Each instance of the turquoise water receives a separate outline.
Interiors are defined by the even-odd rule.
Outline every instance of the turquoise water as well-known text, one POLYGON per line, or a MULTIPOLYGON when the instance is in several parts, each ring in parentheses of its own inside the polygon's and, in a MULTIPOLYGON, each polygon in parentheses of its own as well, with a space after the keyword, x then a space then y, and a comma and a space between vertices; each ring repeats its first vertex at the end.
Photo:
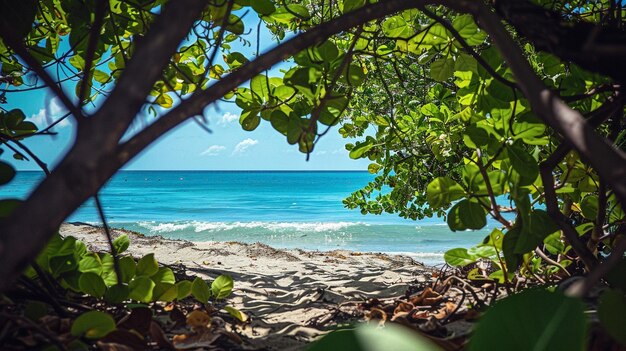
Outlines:
MULTIPOLYGON (((300 248, 314 250, 345 249, 359 251, 409 254, 418 260, 430 264, 442 263, 443 251, 455 247, 469 247, 481 241, 490 230, 486 229, 474 232, 451 232, 440 217, 416 221, 406 220, 393 215, 361 215, 359 211, 343 208, 342 199, 371 180, 373 176, 366 172, 187 171, 122 171, 106 185, 101 194, 104 209, 111 226, 132 230, 146 234, 197 241, 226 241, 261 242, 280 248, 300 248)), ((24 198, 43 176, 40 172, 19 172, 14 180, 0 189, 0 198, 13 197, 24 198)), ((99 224, 99 220, 93 201, 88 201, 67 220, 99 224)))

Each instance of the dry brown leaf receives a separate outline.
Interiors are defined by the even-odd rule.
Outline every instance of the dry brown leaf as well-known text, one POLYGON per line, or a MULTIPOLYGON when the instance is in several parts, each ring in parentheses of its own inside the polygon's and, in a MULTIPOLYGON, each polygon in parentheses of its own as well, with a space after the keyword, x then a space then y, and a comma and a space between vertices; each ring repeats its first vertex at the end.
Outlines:
POLYGON ((188 314, 186 319, 187 325, 195 331, 197 331, 207 327, 211 321, 211 317, 205 312, 200 310, 194 310, 188 314))
POLYGON ((428 311, 422 310, 418 310, 416 309, 409 313, 409 317, 414 320, 420 320, 427 319, 430 317, 430 313, 428 311))
POLYGON ((445 306, 438 310, 437 313, 433 314, 434 317, 440 320, 446 317, 452 313, 454 312, 457 307, 456 303, 450 302, 446 302, 445 306))
POLYGON ((441 301, 443 297, 438 293, 434 291, 430 287, 426 287, 419 295, 415 295, 409 298, 409 302, 416 306, 423 305, 431 306, 441 301))
POLYGON ((387 314, 382 310, 378 308, 372 308, 370 311, 365 314, 365 320, 368 321, 376 319, 376 320, 380 320, 381 323, 384 323, 387 319, 387 314))
POLYGON ((402 301, 399 301, 396 307, 393 312, 393 314, 394 316, 398 314, 399 313, 405 313, 410 311, 414 309, 415 306, 411 303, 402 301))

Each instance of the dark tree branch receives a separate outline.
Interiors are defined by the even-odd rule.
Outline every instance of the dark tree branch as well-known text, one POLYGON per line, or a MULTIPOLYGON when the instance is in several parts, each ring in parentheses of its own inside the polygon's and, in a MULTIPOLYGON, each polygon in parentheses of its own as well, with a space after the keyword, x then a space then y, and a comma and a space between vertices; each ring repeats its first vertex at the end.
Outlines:
POLYGON ((548 214, 562 231, 574 251, 581 259, 589 271, 597 265, 597 259, 587 247, 580 239, 578 233, 574 227, 560 210, 555 189, 554 182, 553 170, 567 154, 571 149, 567 144, 560 144, 550 157, 540 165, 540 173, 544 189, 546 208, 548 214))

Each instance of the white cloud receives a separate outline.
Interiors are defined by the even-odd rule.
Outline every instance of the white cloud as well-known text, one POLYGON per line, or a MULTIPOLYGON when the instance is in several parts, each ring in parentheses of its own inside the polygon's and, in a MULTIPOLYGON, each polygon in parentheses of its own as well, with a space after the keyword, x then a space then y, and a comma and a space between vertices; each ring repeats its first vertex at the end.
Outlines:
POLYGON ((239 116, 229 112, 228 112, 221 116, 221 117, 218 122, 219 125, 227 125, 239 119, 239 116))
POLYGON ((49 113, 53 116, 58 116, 64 114, 68 110, 64 107, 62 103, 58 97, 54 97, 49 101, 48 108, 49 113))
MULTIPOLYGON (((41 130, 51 124, 63 115, 67 111, 58 98, 54 97, 48 103, 47 107, 41 109, 35 114, 30 117, 30 121, 34 122, 41 130)), ((69 116, 71 117, 67 117, 57 124, 56 123, 56 127, 61 128, 65 127, 70 125, 69 119, 73 117, 69 116)))
POLYGON ((233 155, 238 154, 244 153, 248 148, 257 144, 258 144, 258 140, 250 139, 252 138, 247 138, 236 145, 233 152, 232 153, 233 155))
POLYGON ((226 149, 226 147, 221 145, 213 145, 211 146, 199 154, 202 156, 216 156, 220 154, 220 152, 226 149))

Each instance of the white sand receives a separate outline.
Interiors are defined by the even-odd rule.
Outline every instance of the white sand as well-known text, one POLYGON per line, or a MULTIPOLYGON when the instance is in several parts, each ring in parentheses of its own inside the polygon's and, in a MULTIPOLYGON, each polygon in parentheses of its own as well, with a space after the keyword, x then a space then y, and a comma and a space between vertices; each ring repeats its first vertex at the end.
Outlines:
MULTIPOLYGON (((132 232, 116 229, 112 231, 114 237, 126 232, 131 238, 130 254, 137 257, 153 252, 158 261, 165 264, 182 264, 187 267, 187 274, 212 279, 221 274, 230 274, 235 281, 235 289, 229 300, 230 304, 251 316, 251 322, 239 331, 253 339, 254 347, 265 347, 269 349, 301 349, 307 342, 320 335, 337 320, 349 318, 355 311, 357 304, 372 297, 383 298, 401 296, 409 284, 432 279, 429 269, 409 257, 374 253, 358 253, 342 250, 326 252, 276 249, 261 243, 249 244, 234 242, 193 242, 138 235, 132 232)), ((109 251, 103 229, 82 224, 65 224, 60 228, 63 236, 71 235, 85 242, 93 250, 109 251)))

